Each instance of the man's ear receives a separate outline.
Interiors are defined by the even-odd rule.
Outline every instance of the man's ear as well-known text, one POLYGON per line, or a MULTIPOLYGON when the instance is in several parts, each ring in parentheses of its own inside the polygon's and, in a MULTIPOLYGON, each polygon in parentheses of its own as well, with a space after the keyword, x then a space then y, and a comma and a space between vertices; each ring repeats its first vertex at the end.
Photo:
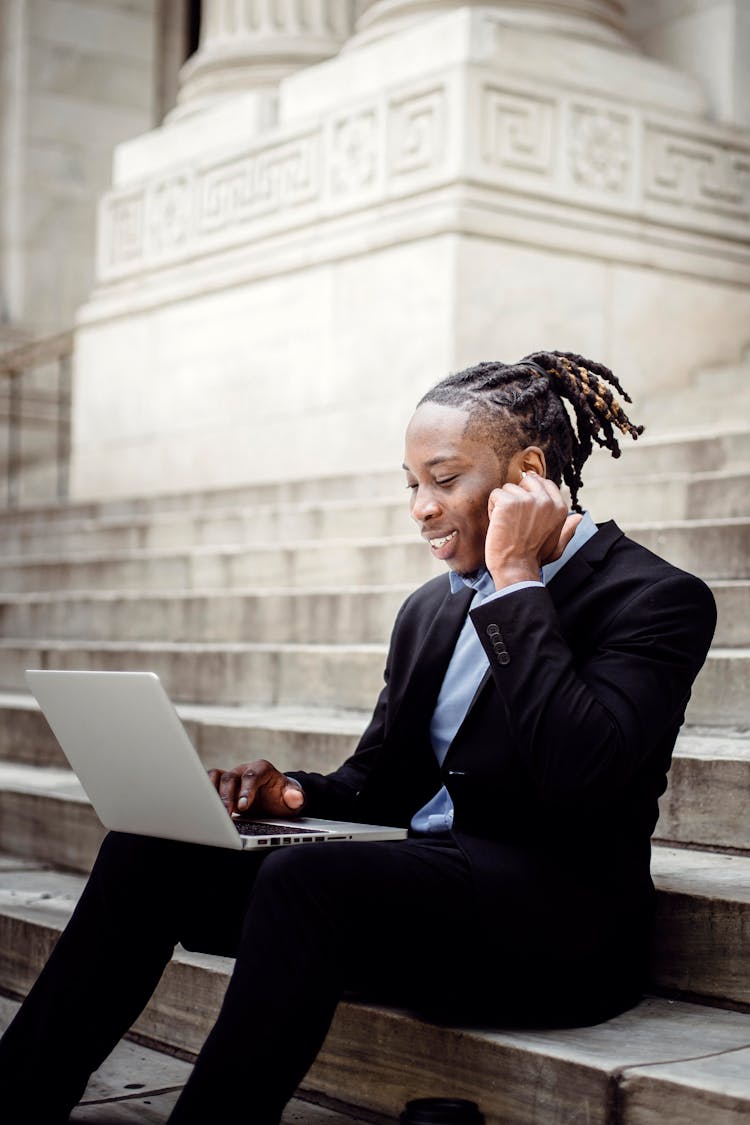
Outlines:
POLYGON ((507 480, 513 483, 519 483, 523 473, 533 472, 542 477, 546 477, 546 460, 543 452, 538 446, 529 446, 513 455, 509 461, 507 480))

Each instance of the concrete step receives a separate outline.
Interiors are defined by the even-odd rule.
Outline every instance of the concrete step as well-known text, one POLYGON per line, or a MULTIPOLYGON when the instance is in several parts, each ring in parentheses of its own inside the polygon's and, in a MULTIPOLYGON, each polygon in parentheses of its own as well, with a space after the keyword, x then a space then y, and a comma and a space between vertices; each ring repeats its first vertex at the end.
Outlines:
POLYGON ((721 519, 735 517, 747 517, 750 513, 750 471, 733 469, 699 473, 677 472, 607 480, 594 480, 587 483, 580 495, 581 503, 599 523, 613 517, 622 526, 647 520, 655 522, 696 519, 721 519))
POLYGON ((746 940, 750 923, 750 856, 728 855, 690 849, 653 846, 652 873, 657 892, 657 919, 651 977, 659 989, 680 995, 750 1005, 750 943, 746 940))
MULTIPOLYGON (((429 556, 429 549, 417 534, 386 538, 298 542, 282 546, 256 544, 250 547, 207 547, 186 551, 133 551, 122 555, 81 553, 55 557, 17 556, 0 560, 0 589, 9 592, 114 590, 118 591, 193 590, 321 586, 384 585, 397 576, 400 583, 416 584, 444 571, 443 565, 429 556)), ((625 528, 634 538, 678 566, 710 579, 750 579, 750 518, 729 519, 676 521, 667 524, 639 523, 625 528)))
MULTIPOLYGON (((70 1122, 77 1125, 164 1125, 192 1069, 192 1062, 124 1039, 91 1078, 79 1106, 71 1115, 70 1122)), ((288 1105, 282 1117, 281 1125, 357 1125, 365 1122, 389 1125, 393 1119, 351 1107, 342 1106, 336 1109, 314 1102, 308 1098, 295 1097, 288 1105)), ((19 1002, 0 995, 0 1036, 4 1031, 19 1008, 19 1002)))
MULTIPOLYGON (((34 502, 20 508, 0 510, 0 538, 34 530, 40 533, 56 524, 66 526, 72 523, 127 520, 163 513, 175 513, 180 519, 189 511, 202 516, 214 509, 232 511, 244 508, 271 505, 319 504, 331 501, 392 499, 400 495, 404 480, 402 471, 395 467, 367 473, 245 485, 231 488, 128 497, 104 501, 34 502)), ((736 424, 738 415, 734 414, 730 425, 712 431, 691 429, 678 434, 660 429, 658 424, 635 443, 623 441, 621 458, 615 460, 605 451, 595 448, 584 473, 588 486, 602 479, 623 481, 632 476, 750 469, 750 427, 736 424)))
POLYGON ((408 534, 413 528, 402 480, 390 496, 262 506, 208 509, 204 511, 160 512, 130 516, 103 516, 97 519, 75 519, 44 524, 22 524, 4 529, 1 551, 6 555, 65 553, 85 551, 111 552, 192 547, 297 541, 310 539, 387 536, 408 534))
MULTIPOLYGON (((85 593, 51 592, 0 595, 0 634, 17 638, 45 637, 58 640, 85 636, 90 641, 108 640, 133 641, 165 639, 178 642, 247 641, 290 643, 374 643, 387 641, 399 607, 414 587, 409 585, 367 587, 245 590, 227 592, 182 590, 136 593, 109 591, 85 593)), ((717 602, 718 620, 715 644, 738 645, 750 642, 750 580, 711 582, 717 602)))
MULTIPOLYGON (((255 758, 267 758, 281 769, 316 769, 325 773, 339 766, 352 752, 369 718, 369 712, 331 708, 291 706, 224 706, 178 703, 177 711, 206 768, 229 765, 255 758)), ((66 760, 33 696, 23 693, 2 692, 0 696, 0 759, 29 766, 66 766, 66 760)))
POLYGON ((46 637, 62 640, 71 637, 85 637, 92 641, 111 639, 141 641, 167 638, 171 641, 273 641, 281 643, 374 643, 387 641, 398 609, 414 587, 408 584, 383 587, 315 588, 301 590, 278 588, 256 591, 169 591, 146 593, 56 593, 0 595, 0 634, 20 638, 46 637))
POLYGON ((686 712, 688 722, 694 725, 712 726, 746 727, 750 721, 750 648, 735 648, 713 647, 705 664, 694 685, 692 696, 686 712))
POLYGON ((746 353, 743 358, 734 363, 700 371, 694 374, 687 386, 680 388, 677 393, 663 392, 649 397, 639 415, 639 420, 648 425, 652 422, 664 430, 678 430, 695 424, 696 420, 705 419, 712 428, 720 428, 733 425, 737 418, 750 416, 750 354, 746 353))
POLYGON ((703 425, 698 428, 693 418, 689 426, 676 433, 661 426, 657 419, 635 443, 623 438, 620 458, 614 459, 605 449, 595 448, 582 473, 587 485, 603 480, 621 481, 627 477, 679 472, 698 473, 726 470, 747 470, 750 466, 750 426, 741 422, 742 415, 737 414, 729 425, 718 427, 703 425))
POLYGON ((750 789, 750 736, 744 733, 688 728, 679 737, 670 772, 668 788, 660 800, 660 815, 655 834, 656 840, 701 848, 736 849, 750 853, 750 819, 747 806, 750 789))
POLYGON ((82 553, 55 557, 36 556, 7 558, 0 561, 0 589, 9 592, 110 590, 115 591, 265 589, 282 587, 359 586, 384 585, 397 576, 399 583, 418 584, 443 571, 445 566, 430 557, 429 549, 416 532, 408 536, 323 542, 314 540, 281 546, 274 543, 244 547, 209 547, 178 551, 133 551, 123 555, 82 553))
MULTIPOLYGON (((659 895, 659 919, 655 949, 654 984, 661 987, 729 1003, 750 1004, 750 945, 742 938, 750 925, 750 855, 729 855, 656 845, 653 850, 652 870, 659 895)), ((88 871, 105 834, 77 779, 69 770, 36 768, 0 763, 0 849, 25 859, 75 871, 88 871)))
POLYGON ((750 520, 743 518, 726 518, 728 519, 676 521, 660 524, 648 522, 628 523, 622 528, 635 540, 675 565, 708 580, 734 580, 750 578, 750 520))
MULTIPOLYGON (((31 668, 156 671, 174 700, 211 704, 273 704, 367 710, 372 707, 381 687, 387 646, 379 644, 333 645, 328 644, 200 643, 49 641, 0 639, 0 689, 17 691, 25 688, 24 669, 31 668)), ((697 680, 688 709, 688 721, 696 725, 741 727, 750 717, 750 648, 713 648, 697 680)))
POLYGON ((139 670, 156 671, 174 700, 214 704, 268 704, 356 709, 371 708, 381 687, 387 646, 376 644, 342 645, 178 643, 143 642, 139 644, 126 642, 48 641, 19 641, 0 639, 0 688, 16 691, 25 689, 24 668, 41 667, 62 669, 139 670))
MULTIPOLYGON (((353 750, 370 717, 368 712, 334 708, 287 706, 246 706, 224 707, 212 705, 178 704, 177 710, 193 744, 207 768, 230 765, 262 756, 273 762, 281 769, 304 768, 326 772, 337 768, 353 750)), ((28 693, 0 693, 0 760, 32 766, 66 766, 66 760, 35 700, 28 693)))
MULTIPOLYGON (((526 1031, 455 1028, 435 1025, 410 1013, 371 1004, 341 1003, 322 1052, 303 1085, 310 1092, 332 1095, 394 1118, 408 1098, 439 1094, 477 1099, 489 1125, 555 1125, 582 1120, 592 1125, 651 1125, 660 1120, 686 1125, 741 1125, 750 1110, 750 1014, 652 997, 618 1018, 588 1029, 526 1031)), ((10 858, 5 860, 0 904, 0 988, 22 995, 27 991, 80 893, 81 877, 29 868, 10 858)), ((218 1011, 231 961, 179 951, 167 970, 151 1002, 135 1026, 137 1031, 154 1042, 197 1052, 218 1011)))
MULTIPOLYGON (((179 704, 177 709, 193 743, 207 768, 231 765, 260 756, 274 762, 282 770, 297 768, 325 772, 335 769, 352 752, 369 718, 368 712, 296 707, 224 707, 179 704)), ((662 842, 709 848, 729 848, 750 853, 750 819, 746 814, 747 794, 750 790, 750 737, 731 730, 687 727, 678 738, 666 793, 662 796, 656 838, 662 842)), ((24 693, 0 693, 0 761, 32 766, 66 767, 65 758, 33 698, 24 693)))
MULTIPOLYGON (((229 508, 209 507, 204 511, 173 511, 50 520, 44 523, 4 520, 0 549, 2 556, 68 554, 79 552, 117 553, 138 550, 153 550, 309 540, 406 535, 414 529, 401 479, 388 496, 229 508)), ((614 517, 621 521, 668 521, 677 519, 738 517, 750 515, 750 472, 731 469, 691 474, 684 471, 590 481, 582 495, 585 505, 599 521, 614 517)))

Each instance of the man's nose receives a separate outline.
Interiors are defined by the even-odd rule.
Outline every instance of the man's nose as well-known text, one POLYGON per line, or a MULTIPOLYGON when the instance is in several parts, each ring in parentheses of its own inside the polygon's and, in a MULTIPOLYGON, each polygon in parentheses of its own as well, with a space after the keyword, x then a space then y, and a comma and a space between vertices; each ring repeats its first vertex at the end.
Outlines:
POLYGON ((413 492, 413 496, 411 510, 411 515, 416 521, 420 522, 433 517, 440 513, 440 506, 432 490, 425 487, 418 486, 413 492))

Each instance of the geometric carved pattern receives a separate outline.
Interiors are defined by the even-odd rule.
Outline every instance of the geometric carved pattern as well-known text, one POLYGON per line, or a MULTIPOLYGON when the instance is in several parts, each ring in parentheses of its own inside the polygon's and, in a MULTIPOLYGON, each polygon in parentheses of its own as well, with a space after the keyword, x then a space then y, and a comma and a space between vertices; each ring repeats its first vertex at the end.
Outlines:
POLYGON ((604 97, 566 94, 553 88, 514 88, 511 80, 481 79, 470 86, 468 103, 461 83, 432 81, 426 86, 391 92, 345 113, 338 109, 304 131, 268 133, 265 143, 256 139, 234 155, 205 156, 199 164, 161 175, 148 184, 113 190, 101 202, 100 277, 114 279, 149 267, 246 244, 272 215, 274 231, 299 221, 299 208, 305 204, 304 222, 334 217, 355 205, 369 207, 444 181, 448 151, 457 156, 456 178, 560 203, 569 209, 602 206, 631 220, 640 214, 649 223, 684 224, 687 219, 695 233, 725 231, 729 239, 750 235, 750 148, 720 126, 703 123, 692 133, 689 119, 677 125, 643 111, 630 111, 604 97), (448 121, 458 121, 466 131, 466 147, 447 136, 448 121), (460 121, 467 105, 471 121, 460 121))
POLYGON ((108 225, 105 247, 106 256, 110 261, 124 264, 137 260, 142 257, 144 250, 143 238, 144 234, 145 192, 141 189, 135 192, 123 193, 112 198, 106 214, 108 225))
POLYGON ((328 156, 330 192, 335 197, 357 194, 373 188, 378 180, 381 124, 378 109, 372 106, 349 115, 338 117, 332 122, 330 148, 328 156))
POLYGON ((484 161, 494 167, 533 173, 546 177, 552 173, 553 165, 556 105, 554 98, 548 97, 516 94, 489 86, 484 86, 481 105, 481 153, 484 161))
POLYGON ((157 254, 167 252, 185 242, 189 238, 192 213, 192 199, 193 191, 192 176, 188 173, 183 173, 172 176, 153 185, 147 196, 148 236, 149 248, 157 254))
POLYGON ((393 99, 389 104, 388 138, 389 142, 388 171, 391 175, 396 176, 427 170, 440 165, 446 144, 445 129, 445 91, 442 86, 431 90, 399 99, 393 99))
POLYGON ((308 135, 283 144, 269 147, 258 152, 211 166, 199 175, 196 229, 197 233, 208 233, 286 208, 296 206, 316 198, 319 190, 318 141, 316 135, 308 135))
POLYGON ((711 212, 721 216, 744 220, 750 219, 750 150, 718 145, 668 130, 651 127, 647 131, 644 193, 648 198, 711 212))
POLYGON ((571 111, 571 135, 569 155, 573 182, 590 190, 615 194, 624 194, 628 187, 633 160, 634 137, 630 116, 595 104, 575 104, 571 111))

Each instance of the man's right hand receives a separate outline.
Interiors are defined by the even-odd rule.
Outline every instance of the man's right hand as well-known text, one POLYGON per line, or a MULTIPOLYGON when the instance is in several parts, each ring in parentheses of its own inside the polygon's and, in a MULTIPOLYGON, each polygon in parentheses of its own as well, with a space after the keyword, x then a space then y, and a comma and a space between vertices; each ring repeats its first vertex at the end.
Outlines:
POLYGON ((305 801, 304 793, 298 785, 275 768, 270 762, 261 759, 250 763, 241 764, 229 770, 213 769, 209 771, 209 778, 219 794, 230 815, 234 813, 284 817, 300 814, 305 801))

